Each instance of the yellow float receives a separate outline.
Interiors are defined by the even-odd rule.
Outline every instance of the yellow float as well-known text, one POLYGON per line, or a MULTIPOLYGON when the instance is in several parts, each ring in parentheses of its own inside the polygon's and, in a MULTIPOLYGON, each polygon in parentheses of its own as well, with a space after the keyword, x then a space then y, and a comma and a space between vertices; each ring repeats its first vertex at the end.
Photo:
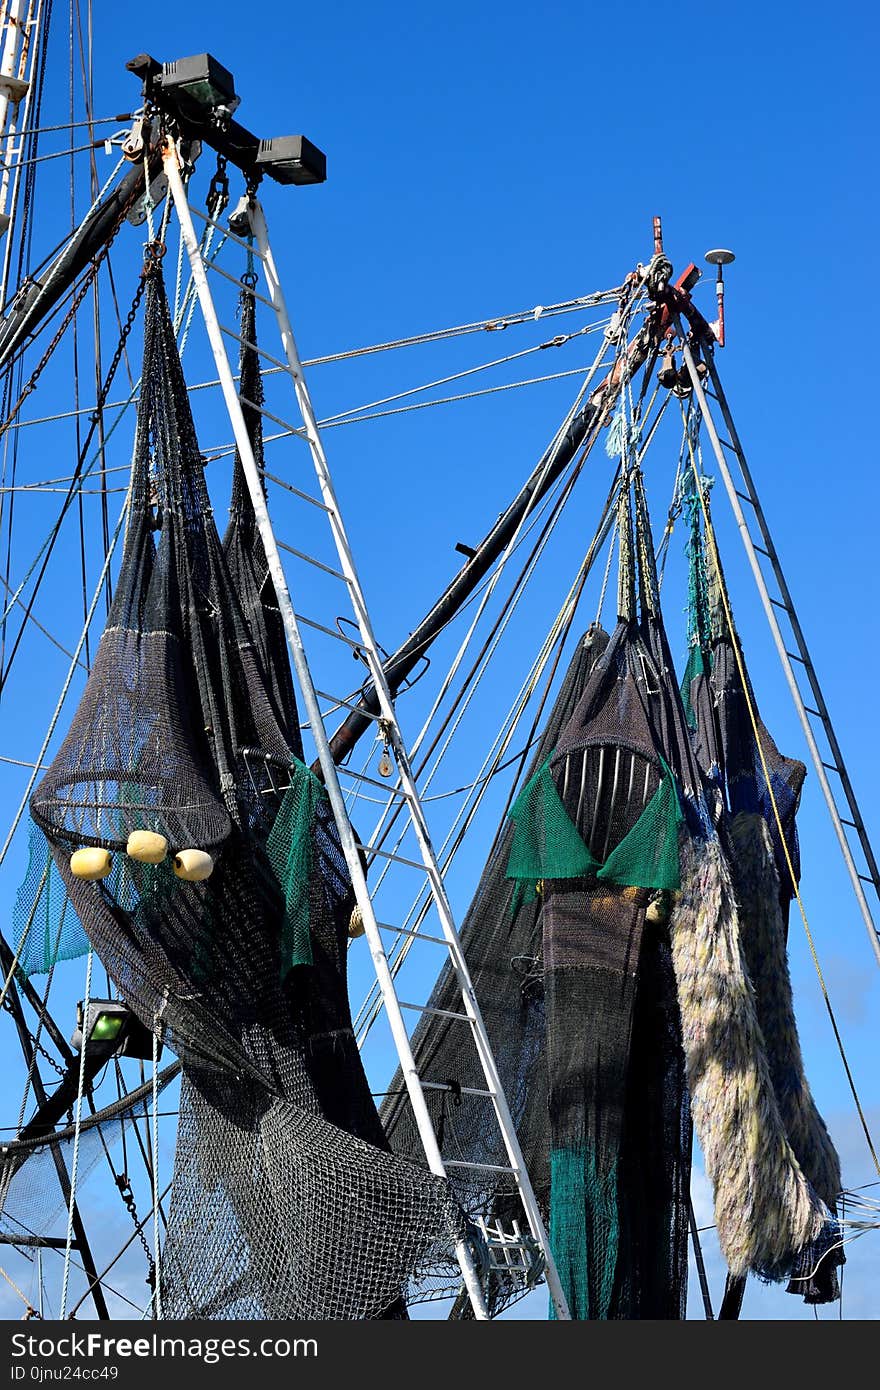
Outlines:
POLYGON ((86 881, 97 881, 106 878, 112 870, 112 858, 110 853, 107 849, 92 847, 85 847, 71 854, 69 863, 72 874, 79 879, 86 881))
POLYGON ((210 854, 205 851, 193 848, 179 850, 173 861, 173 869, 177 877, 184 881, 193 882, 201 882, 210 877, 214 867, 214 862, 210 854))
POLYGON ((152 831, 138 830, 131 833, 128 838, 126 851, 129 856, 138 862, 155 865, 164 862, 168 852, 168 842, 165 836, 152 831))

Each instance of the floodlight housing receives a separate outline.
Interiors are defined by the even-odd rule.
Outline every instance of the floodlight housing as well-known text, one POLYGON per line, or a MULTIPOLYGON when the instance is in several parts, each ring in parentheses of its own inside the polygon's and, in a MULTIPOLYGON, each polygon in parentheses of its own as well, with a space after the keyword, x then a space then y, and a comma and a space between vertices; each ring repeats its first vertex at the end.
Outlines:
POLYGON ((256 168, 266 173, 278 183, 301 185, 320 183, 326 181, 326 155, 302 134, 261 140, 256 158, 256 168))
POLYGON ((180 106, 181 112, 193 121, 210 120, 219 112, 230 114, 240 105, 240 99, 236 93, 233 75, 210 54, 204 53, 162 64, 159 85, 164 93, 172 94, 180 106))

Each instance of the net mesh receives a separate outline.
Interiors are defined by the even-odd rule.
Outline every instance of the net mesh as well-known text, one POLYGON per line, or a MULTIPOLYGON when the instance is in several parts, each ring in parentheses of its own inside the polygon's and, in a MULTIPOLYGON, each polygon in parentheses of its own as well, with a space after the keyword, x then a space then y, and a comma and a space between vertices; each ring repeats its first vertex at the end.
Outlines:
POLYGON ((792 1167, 807 1181, 816 1207, 824 1203, 830 1218, 817 1239, 799 1247, 795 1239, 781 1253, 772 1277, 791 1272, 789 1291, 816 1303, 832 1301, 839 1293, 836 1267, 844 1262, 834 1218, 841 1183, 840 1162, 806 1081, 796 1023, 786 949, 789 907, 801 872, 796 816, 806 772, 804 764, 781 754, 760 716, 738 637, 731 625, 729 599, 714 539, 709 539, 708 481, 697 477, 693 464, 685 472, 682 499, 688 523, 690 653, 682 689, 693 730, 694 747, 714 803, 737 902, 737 934, 741 968, 753 993, 758 1045, 766 1062, 766 1086, 785 1146, 790 1146, 792 1167))
MULTIPOLYGON (((88 939, 80 921, 73 909, 45 836, 38 826, 31 824, 30 829, 27 869, 20 885, 14 905, 12 938, 19 948, 17 971, 24 978, 49 972, 58 961, 78 958, 88 951, 88 939)), ((113 869, 118 876, 118 863, 113 869)))
POLYGON ((659 708, 668 697, 666 672, 653 661, 651 647, 636 622, 624 618, 616 629, 548 766, 556 792, 592 863, 589 871, 571 879, 545 879, 543 927, 548 1050, 551 1163, 551 1241, 564 1266, 575 1315, 582 1318, 679 1318, 684 1315, 690 1134, 680 1030, 668 934, 669 898, 679 885, 678 840, 682 814, 676 781, 667 760, 676 750, 660 743, 655 729, 671 725, 659 708))
MULTIPOLYGON (((531 1182, 546 1219, 549 1212, 548 1084, 541 928, 541 898, 532 894, 515 910, 520 885, 506 875, 515 825, 505 818, 498 832, 474 897, 460 927, 462 946, 531 1182)), ((463 1046, 460 1023, 426 1014, 419 1021, 411 1041, 420 1076, 438 1089, 426 1089, 425 1098, 445 1159, 505 1167, 509 1162, 495 1117, 485 1098, 468 1094, 466 1088, 485 1089, 485 1077, 473 1046, 463 1046)), ((533 777, 545 762, 583 693, 589 674, 609 639, 598 629, 580 637, 527 770, 533 777)), ((451 1169, 452 1182, 469 1213, 508 1224, 516 1218, 525 1230, 525 1215, 509 1174, 485 1172, 463 1179, 461 1169, 451 1169)), ((419 1138, 401 1074, 398 1070, 380 1113, 394 1152, 413 1158, 419 1151, 419 1138)), ((429 1008, 456 1012, 461 1010, 460 987, 450 964, 443 968, 428 1002, 429 1008)), ((488 1295, 491 1310, 497 1312, 521 1290, 500 1271, 489 1278, 488 1295)))
MULTIPOLYGON (((0 1158, 0 1223, 8 1235, 59 1236, 66 1225, 76 1127, 69 1123, 50 1135, 12 1141, 4 1144, 0 1158)), ((148 1123, 155 1088, 152 1079, 121 1099, 92 1114, 84 1113, 80 1120, 77 1165, 77 1188, 86 1182, 98 1163, 124 1138, 133 1122, 148 1123)), ((160 1096, 177 1075, 177 1068, 171 1065, 156 1076, 155 1096, 160 1096)))
MULTIPOLYGON (((161 274, 152 267, 146 291, 144 361, 125 550, 109 620, 70 730, 32 799, 32 813, 50 841, 57 870, 88 935, 126 1002, 150 1028, 160 1028, 182 1061, 181 1117, 163 1265, 163 1308, 170 1317, 401 1317, 405 1291, 427 1263, 449 1263, 464 1220, 444 1181, 389 1151, 354 1041, 347 996, 345 943, 354 896, 327 801, 303 767, 292 688, 275 600, 238 463, 231 520, 224 547, 215 528, 161 274), (188 846, 212 852, 212 875, 201 882, 180 881, 169 860, 153 866, 118 853, 116 879, 88 883, 71 872, 69 850, 95 844, 119 851, 134 828, 165 834, 174 853, 188 846)), ((242 337, 253 344, 253 319, 242 337)))

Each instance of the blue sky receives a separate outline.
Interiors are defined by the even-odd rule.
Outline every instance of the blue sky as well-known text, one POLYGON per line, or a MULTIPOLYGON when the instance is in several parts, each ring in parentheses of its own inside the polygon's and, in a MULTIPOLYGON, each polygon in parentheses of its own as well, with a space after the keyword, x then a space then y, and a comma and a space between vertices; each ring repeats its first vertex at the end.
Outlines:
MULTIPOLYGON (((95 3, 95 110, 102 115, 129 109, 138 91, 123 62, 144 48, 164 59, 209 49, 236 74, 241 120, 263 135, 302 130, 328 152, 328 184, 302 190, 265 189, 265 202, 304 357, 554 302, 614 285, 651 250, 651 216, 662 214, 667 251, 678 269, 718 243, 736 250, 727 293, 729 345, 719 359, 725 384, 869 828, 877 832, 875 533, 878 486, 872 430, 877 196, 873 179, 875 10, 866 4, 783 6, 742 3, 720 21, 706 5, 587 7, 574 4, 360 5, 333 3, 295 10, 270 0, 243 25, 240 6, 141 13, 95 3)), ((391 649, 407 634, 457 567, 454 542, 478 540, 532 468, 574 395, 577 377, 327 433, 331 463, 381 642, 391 649)), ((878 975, 811 775, 801 817, 805 902, 868 1117, 880 1127, 880 1091, 875 1070, 878 975)), ((610 465, 598 449, 498 666, 437 787, 465 781, 584 552, 610 465)), ((310 381, 320 416, 543 342, 558 329, 538 326, 314 370, 310 381)), ((877 1177, 857 1127, 801 928, 793 923, 792 970, 809 1074, 854 1186, 877 1177)), ((724 503, 718 495, 715 515, 737 615, 764 717, 785 752, 804 756, 801 739, 724 503)), ((0 754, 33 758, 62 681, 66 661, 36 635, 24 650, 0 712, 0 754)), ((80 614, 78 529, 68 523, 36 612, 53 631, 74 642, 80 614)), ((20 449, 19 482, 68 473, 76 442, 69 424, 31 429, 20 449)), ((50 164, 38 191, 35 258, 55 244, 69 215, 66 172, 50 164)), ((50 522, 57 495, 17 496, 12 572, 21 575, 50 522)), ((877 1234, 853 1246, 844 1307, 848 1316, 876 1317, 877 1234)), ((499 804, 491 798, 449 880, 455 908, 465 910, 499 804)), ((58 12, 43 119, 64 121, 68 99, 66 14, 58 12)), ((586 365, 591 339, 504 368, 497 381, 586 365)), ((667 509, 678 443, 670 435, 651 463, 647 483, 656 521, 667 509)), ((682 652, 681 536, 674 538, 665 605, 674 651, 682 652)), ((751 1286, 745 1311, 758 1318, 809 1315, 791 1297, 751 1286)), ((120 301, 131 298, 141 233, 125 229, 115 261, 120 301)), ((228 437, 214 392, 196 405, 203 449, 228 437)), ((0 902, 8 914, 25 861, 21 836, 0 872, 0 902)), ((48 378, 39 415, 69 405, 70 372, 63 364, 48 378)), ((0 768, 0 803, 7 823, 25 786, 21 769, 0 768)), ((197 324, 186 357, 190 382, 213 376, 197 324)), ((89 580, 98 574, 97 498, 86 498, 89 580)), ((370 1039, 371 1074, 380 1088, 390 1064, 387 1042, 370 1039)), ((418 730, 425 689, 400 706, 405 733, 418 730)), ((10 1054, 3 1110, 17 1115, 20 1078, 10 1054)), ((132 423, 124 420, 107 464, 127 464, 132 423)), ((209 475, 219 517, 224 514, 228 483, 222 463, 209 475)), ((72 1002, 81 990, 81 962, 56 985, 72 1002)), ((287 477, 307 465, 282 447, 273 456, 287 477)), ((355 1001, 368 983, 365 959, 353 960, 355 1001)), ((294 541, 295 516, 279 503, 279 532, 294 541)), ((599 576, 587 592, 583 626, 594 616, 599 576)), ((698 1219, 708 1225, 710 1205, 697 1183, 698 1219)), ((722 1270, 706 1235, 715 1295, 722 1270)), ((697 293, 711 318, 709 281, 697 293)), ((114 162, 98 151, 100 179, 114 162)), ((107 1242, 118 1219, 107 1207, 107 1242)))

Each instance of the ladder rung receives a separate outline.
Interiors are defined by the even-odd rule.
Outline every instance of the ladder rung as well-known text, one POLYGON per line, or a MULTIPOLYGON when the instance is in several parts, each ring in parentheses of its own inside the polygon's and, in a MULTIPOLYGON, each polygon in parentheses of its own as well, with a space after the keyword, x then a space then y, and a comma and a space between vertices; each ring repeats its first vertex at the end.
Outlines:
POLYGON ((805 712, 813 716, 821 719, 822 717, 819 711, 809 706, 804 705, 805 712))
MULTIPOLYGON (((212 260, 202 257, 202 262, 206 270, 211 270, 229 281, 240 289, 241 285, 240 279, 232 275, 212 260)), ((256 300, 260 301, 274 312, 274 307, 271 301, 261 294, 254 288, 251 292, 256 300)))
POLYGON ((391 924, 377 923, 378 929, 413 938, 418 941, 422 941, 429 942, 443 946, 449 949, 450 943, 444 938, 440 938, 417 930, 393 926, 391 924))
POLYGON ((472 1021, 468 1015, 462 1013, 430 1007, 426 1005, 418 1005, 411 1003, 407 1003, 402 1001, 398 1001, 401 1008, 416 1012, 463 1022, 468 1023, 472 1021))
POLYGON ((772 559, 771 555, 766 549, 754 542, 752 542, 753 548, 758 552, 763 555, 767 558, 772 559))
MULTIPOLYGON (((348 638, 336 630, 329 628, 322 624, 299 613, 295 613, 296 620, 313 629, 321 632, 328 636, 337 640, 351 648, 356 648, 360 645, 348 638)), ((324 698, 335 699, 332 695, 328 695, 324 698)))
POLYGON ((841 824, 846 825, 854 829, 858 830, 859 826, 853 821, 847 818, 839 817, 841 824))
POLYGON ((368 855, 376 855, 383 858, 421 871, 427 875, 427 871, 424 862, 416 861, 406 858, 397 854, 366 845, 360 844, 356 847, 368 855))
MULTIPOLYGON (((350 701, 322 690, 316 688, 316 693, 322 698, 328 700, 333 704, 356 711, 368 719, 381 722, 383 718, 382 713, 374 713, 362 708, 360 705, 356 705, 350 701)), ((335 635, 331 631, 329 635, 335 635)), ((330 630, 324 629, 329 632, 330 630)))
POLYGON ((723 448, 736 455, 737 451, 734 445, 728 441, 727 441, 719 437, 719 442, 723 448))
POLYGON ((282 427, 288 436, 295 436, 307 439, 307 433, 302 425, 296 426, 271 412, 264 406, 240 394, 239 398, 242 404, 255 411, 263 418, 270 420, 282 427))
POLYGON ((755 507, 755 503, 752 497, 734 488, 736 495, 742 500, 746 502, 754 508, 755 507))
POLYGON ((787 604, 780 600, 777 600, 771 597, 770 599, 770 603, 788 614, 790 611, 787 604))
POLYGON ((786 651, 786 655, 791 659, 799 662, 806 667, 808 664, 806 660, 800 655, 787 650, 786 651))
POLYGON ((253 255, 256 259, 265 262, 266 258, 261 251, 229 229, 207 215, 194 206, 190 204, 190 212, 207 225, 215 228, 225 237, 231 240, 253 255))
POLYGON ((307 493, 302 491, 286 481, 264 469, 263 477, 300 499, 329 514, 331 509, 322 501, 307 493))
POLYGON ((466 1087, 455 1088, 448 1083, 443 1083, 419 1081, 423 1090, 432 1090, 471 1096, 493 1099, 495 1094, 490 1090, 466 1087))
POLYGON ((392 786, 388 782, 384 782, 343 766, 338 766, 338 772, 343 773, 349 777, 355 782, 363 782, 384 792, 387 796, 407 800, 406 794, 401 790, 392 786))
POLYGON ((822 763, 823 767, 834 772, 839 776, 841 775, 841 771, 837 764, 831 764, 824 761, 822 763))
POLYGON ((517 1174, 518 1170, 512 1167, 508 1166, 471 1162, 460 1160, 451 1160, 443 1159, 445 1168, 458 1168, 472 1170, 513 1174, 517 1174))
POLYGON ((296 375, 286 362, 282 362, 258 344, 245 339, 233 329, 221 323, 219 327, 223 333, 272 363, 278 370, 287 374, 296 380, 296 375))
POLYGON ((859 879, 876 887, 877 887, 877 880, 874 878, 860 873, 858 876, 859 879))
POLYGON ((279 540, 277 542, 280 549, 298 558, 346 584, 351 583, 341 572, 327 565, 315 558, 279 540))

